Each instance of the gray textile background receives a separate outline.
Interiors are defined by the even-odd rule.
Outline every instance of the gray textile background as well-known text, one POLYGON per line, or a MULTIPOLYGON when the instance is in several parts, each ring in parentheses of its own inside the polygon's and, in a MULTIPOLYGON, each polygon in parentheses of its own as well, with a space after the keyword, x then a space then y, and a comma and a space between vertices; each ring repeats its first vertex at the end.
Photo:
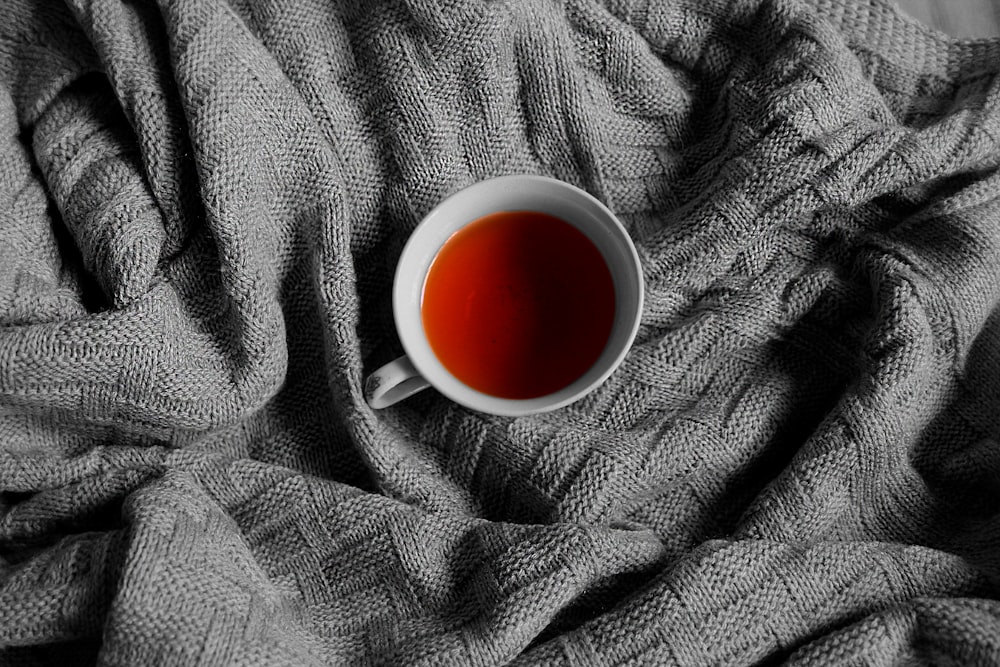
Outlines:
POLYGON ((0 662, 11 664, 199 665, 446 664, 984 664, 1000 661, 1000 41, 956 42, 925 29, 879 0, 533 0, 504 1, 150 0, 5 1, 0 29, 0 662), (620 215, 638 245, 649 287, 639 340, 618 373, 587 400, 548 415, 511 420, 471 413, 430 392, 376 414, 361 399, 363 375, 400 353, 389 308, 393 265, 414 224, 444 195, 479 179, 505 173, 543 173, 586 187, 620 215))

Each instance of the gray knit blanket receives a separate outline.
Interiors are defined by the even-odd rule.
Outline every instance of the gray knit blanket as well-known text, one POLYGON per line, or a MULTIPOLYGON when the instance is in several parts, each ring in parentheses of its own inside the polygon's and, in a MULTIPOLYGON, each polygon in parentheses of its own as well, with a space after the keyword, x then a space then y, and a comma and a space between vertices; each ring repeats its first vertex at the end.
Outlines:
POLYGON ((56 0, 6 0, 0 13, 0 663, 16 665, 823 665, 1000 664, 1000 43, 952 40, 905 17, 884 0, 56 0), (514 419, 474 413, 430 390, 379 412, 364 403, 363 377, 401 353, 390 307, 394 265, 413 227, 445 196, 478 180, 509 173, 546 174, 585 188, 617 213, 637 245, 646 281, 646 303, 636 343, 610 380, 580 402, 547 414, 514 419))

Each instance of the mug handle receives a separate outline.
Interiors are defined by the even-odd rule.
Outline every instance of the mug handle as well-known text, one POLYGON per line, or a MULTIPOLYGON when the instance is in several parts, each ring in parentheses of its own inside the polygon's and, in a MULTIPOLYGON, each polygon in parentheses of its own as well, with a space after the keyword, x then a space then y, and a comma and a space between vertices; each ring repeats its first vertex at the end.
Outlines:
POLYGON ((364 384, 364 395, 367 402, 373 409, 381 409, 392 405, 430 386, 429 382, 417 371, 408 357, 404 355, 382 366, 367 377, 364 384))

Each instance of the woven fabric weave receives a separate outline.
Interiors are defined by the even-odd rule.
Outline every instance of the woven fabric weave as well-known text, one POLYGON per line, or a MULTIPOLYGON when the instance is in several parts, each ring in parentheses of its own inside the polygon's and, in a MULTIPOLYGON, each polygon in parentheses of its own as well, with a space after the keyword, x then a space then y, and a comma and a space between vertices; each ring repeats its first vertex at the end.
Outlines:
POLYGON ((909 20, 883 0, 231 0, 67 0, 66 4, 7 0, 0 24, 0 662, 11 664, 194 665, 421 665, 1000 664, 1000 40, 955 41, 909 20), (472 413, 430 390, 380 412, 367 407, 363 377, 401 353, 389 302, 395 262, 415 224, 443 197, 482 178, 511 173, 545 174, 584 187, 618 214, 637 244, 648 289, 641 330, 623 366, 591 396, 553 413, 514 419, 472 413))

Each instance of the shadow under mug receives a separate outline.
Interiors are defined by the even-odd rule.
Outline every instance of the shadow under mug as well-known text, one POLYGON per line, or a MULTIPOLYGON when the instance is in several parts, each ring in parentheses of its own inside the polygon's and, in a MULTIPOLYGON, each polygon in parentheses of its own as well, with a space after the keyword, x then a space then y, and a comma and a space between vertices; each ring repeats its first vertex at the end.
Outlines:
POLYGON ((479 182, 448 197, 427 215, 409 238, 398 263, 393 285, 393 309, 397 332, 406 354, 374 371, 365 381, 365 396, 370 406, 377 409, 387 407, 431 386, 455 402, 481 412, 507 416, 518 416, 554 410, 582 398, 605 381, 620 364, 634 341, 642 314, 644 288, 641 267, 635 247, 622 224, 602 203, 583 190, 562 181, 534 175, 512 175, 479 182), (454 233, 468 224, 490 213, 524 210, 545 213, 561 219, 584 233, 600 251, 611 273, 615 297, 614 319, 608 340, 596 362, 576 380, 552 393, 529 399, 503 398, 477 391, 456 378, 441 362, 432 349, 423 328, 421 308, 425 278, 438 252, 454 233))

